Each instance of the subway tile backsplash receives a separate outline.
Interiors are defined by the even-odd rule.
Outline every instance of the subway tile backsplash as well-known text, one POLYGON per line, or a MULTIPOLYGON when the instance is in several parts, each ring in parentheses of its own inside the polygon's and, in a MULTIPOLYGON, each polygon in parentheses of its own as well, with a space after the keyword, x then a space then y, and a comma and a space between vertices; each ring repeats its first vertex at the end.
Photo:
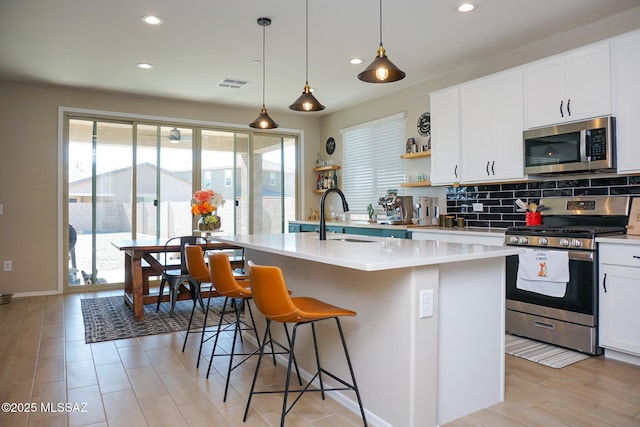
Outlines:
POLYGON ((566 196, 614 195, 636 195, 640 197, 640 176, 616 176, 612 177, 595 177, 574 179, 535 181, 515 183, 451 187, 447 187, 447 214, 465 218, 467 225, 477 227, 498 227, 503 228, 525 224, 525 213, 516 209, 515 200, 519 198, 526 202, 539 202, 540 198, 566 196), (473 212, 472 203, 483 203, 483 212, 473 212))

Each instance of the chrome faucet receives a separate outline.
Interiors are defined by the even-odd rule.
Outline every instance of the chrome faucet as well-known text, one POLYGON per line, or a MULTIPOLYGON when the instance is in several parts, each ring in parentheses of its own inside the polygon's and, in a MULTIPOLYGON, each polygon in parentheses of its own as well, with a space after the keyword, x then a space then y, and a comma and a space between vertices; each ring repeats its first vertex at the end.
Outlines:
POLYGON ((324 205, 325 207, 325 200, 327 195, 332 192, 336 192, 342 198, 343 212, 348 212, 349 210, 348 204, 342 191, 335 187, 326 190, 321 196, 320 205, 320 211, 319 240, 326 240, 326 223, 324 205))

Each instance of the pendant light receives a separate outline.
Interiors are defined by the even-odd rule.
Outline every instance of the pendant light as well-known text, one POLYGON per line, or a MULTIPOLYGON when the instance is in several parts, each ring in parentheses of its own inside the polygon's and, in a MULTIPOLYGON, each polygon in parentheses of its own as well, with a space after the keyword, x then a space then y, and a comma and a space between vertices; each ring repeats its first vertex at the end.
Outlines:
POLYGON ((181 139, 181 134, 180 130, 175 127, 170 131, 170 137, 169 139, 170 143, 180 143, 181 139))
POLYGON ((382 0, 380 0, 380 45, 378 49, 376 57, 372 63, 362 72, 358 76, 359 79, 365 82, 374 83, 388 83, 397 81, 403 79, 406 74, 397 67, 387 58, 385 48, 384 50, 382 39, 382 0))
POLYGON ((262 106, 260 114, 253 122, 249 124, 250 127, 260 129, 273 129, 278 128, 279 125, 268 115, 265 105, 265 27, 271 25, 271 18, 262 17, 257 20, 258 25, 263 26, 263 38, 262 61, 262 106))
POLYGON ((309 27, 308 23, 309 19, 308 8, 308 0, 306 0, 306 82, 302 94, 294 103, 289 106, 291 110, 307 112, 318 111, 324 110, 325 106, 320 103, 313 95, 308 81, 308 55, 308 37, 309 27))

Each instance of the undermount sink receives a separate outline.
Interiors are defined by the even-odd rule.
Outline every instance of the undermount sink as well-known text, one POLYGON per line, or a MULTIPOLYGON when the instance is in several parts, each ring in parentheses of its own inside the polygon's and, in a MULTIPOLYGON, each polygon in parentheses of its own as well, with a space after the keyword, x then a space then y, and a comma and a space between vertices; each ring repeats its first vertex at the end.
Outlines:
POLYGON ((371 243, 376 242, 371 240, 366 240, 351 238, 338 238, 336 239, 327 239, 330 240, 334 240, 347 242, 356 243, 371 243))

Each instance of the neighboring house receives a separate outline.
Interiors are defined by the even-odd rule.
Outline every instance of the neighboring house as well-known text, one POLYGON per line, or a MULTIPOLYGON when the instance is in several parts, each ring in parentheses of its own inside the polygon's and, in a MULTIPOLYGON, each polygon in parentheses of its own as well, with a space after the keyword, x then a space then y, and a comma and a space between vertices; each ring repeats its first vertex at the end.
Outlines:
MULTIPOLYGON (((180 217, 180 223, 191 220, 188 205, 192 195, 191 170, 173 172, 156 166, 150 163, 142 163, 137 166, 137 201, 140 205, 139 215, 143 219, 138 222, 142 227, 142 232, 154 232, 156 199, 157 185, 157 170, 160 174, 160 186, 162 190, 161 209, 173 218, 180 217)), ((132 172, 131 166, 106 172, 96 175, 96 187, 97 217, 96 232, 120 232, 132 230, 130 213, 132 172)), ((92 232, 92 177, 85 177, 69 183, 69 221, 78 231, 92 232)), ((235 197, 233 193, 232 167, 224 166, 202 170, 203 181, 206 185, 202 188, 211 188, 222 193, 225 200, 242 199, 242 186, 237 187, 235 197)), ((263 204, 266 199, 281 197, 282 176, 279 165, 268 161, 263 161, 261 189, 257 194, 263 204)), ((284 178, 284 198, 295 198, 295 170, 286 168, 284 178)), ((236 182, 242 182, 241 177, 242 171, 238 169, 235 178, 236 182)), ((169 230, 179 227, 166 224, 169 230)))

